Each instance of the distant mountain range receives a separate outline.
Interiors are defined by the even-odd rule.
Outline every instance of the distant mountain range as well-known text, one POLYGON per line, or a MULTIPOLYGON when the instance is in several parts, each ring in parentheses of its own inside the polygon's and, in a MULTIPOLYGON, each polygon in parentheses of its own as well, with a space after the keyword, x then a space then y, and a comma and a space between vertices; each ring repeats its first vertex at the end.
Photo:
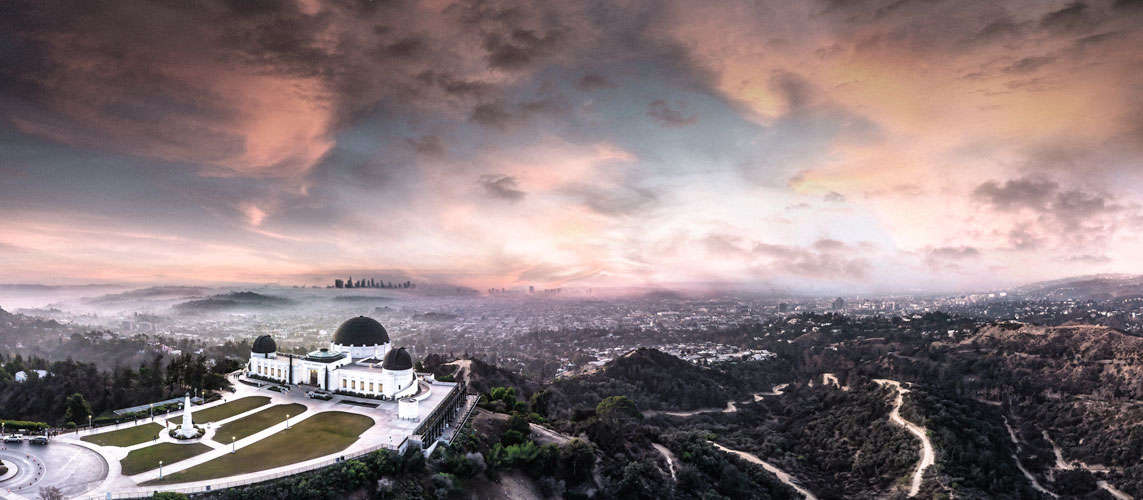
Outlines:
POLYGON ((160 299, 171 299, 197 297, 206 295, 210 289, 205 287, 185 286, 157 286, 110 294, 106 294, 84 300, 90 304, 110 304, 122 302, 133 302, 141 300, 160 299))
POLYGON ((173 306, 176 311, 187 313, 210 312, 244 309, 262 309, 280 307, 294 304, 293 300, 281 297, 265 295, 248 291, 242 291, 210 296, 206 298, 184 302, 173 306))
POLYGON ((1143 276, 1122 274, 1102 274, 1067 278, 1056 280, 1033 283, 1012 290, 1016 295, 1053 299, 1108 299, 1143 295, 1143 276))

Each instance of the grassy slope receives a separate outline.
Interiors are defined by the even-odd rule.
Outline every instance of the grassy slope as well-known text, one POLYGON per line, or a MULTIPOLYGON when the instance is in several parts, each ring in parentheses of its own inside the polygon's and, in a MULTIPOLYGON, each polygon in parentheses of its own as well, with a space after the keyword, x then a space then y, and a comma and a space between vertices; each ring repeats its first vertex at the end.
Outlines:
POLYGON ((131 451, 121 462, 123 475, 133 475, 157 468, 160 460, 166 465, 171 464, 210 451, 210 447, 200 443, 185 444, 167 443, 161 443, 156 445, 142 448, 131 451))
POLYGON ((85 436, 80 439, 101 446, 113 446, 126 447, 145 442, 154 439, 164 427, 157 423, 150 423, 125 429, 85 436))
MULTIPOLYGON (((206 409, 196 410, 192 410, 192 417, 194 424, 198 424, 217 421, 242 413, 267 404, 270 402, 270 398, 265 396, 249 396, 206 409)), ((171 423, 181 424, 181 415, 168 419, 171 423)))
POLYGON ((238 475, 287 465, 335 453, 346 448, 356 441, 359 435, 374 424, 372 419, 363 415, 334 411, 314 415, 284 431, 240 449, 235 454, 228 454, 210 461, 170 475, 161 480, 149 481, 144 485, 182 483, 238 475))
POLYGON ((241 439, 254 434, 273 425, 283 422, 287 415, 297 416, 306 410, 306 406, 301 404, 276 405, 240 419, 228 423, 218 428, 213 439, 214 441, 225 444, 231 444, 231 438, 241 439))

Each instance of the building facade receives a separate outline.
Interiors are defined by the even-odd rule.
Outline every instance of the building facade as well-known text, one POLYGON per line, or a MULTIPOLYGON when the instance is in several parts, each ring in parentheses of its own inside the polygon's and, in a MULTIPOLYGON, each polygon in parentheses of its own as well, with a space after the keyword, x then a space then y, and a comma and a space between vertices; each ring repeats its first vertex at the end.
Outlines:
POLYGON ((417 394, 418 388, 412 357, 405 348, 391 349, 388 333, 382 325, 371 318, 359 316, 343 323, 335 332, 329 347, 301 355, 278 353, 272 336, 264 335, 255 340, 246 369, 247 376, 294 385, 309 386, 331 391, 384 399, 396 399, 417 394))

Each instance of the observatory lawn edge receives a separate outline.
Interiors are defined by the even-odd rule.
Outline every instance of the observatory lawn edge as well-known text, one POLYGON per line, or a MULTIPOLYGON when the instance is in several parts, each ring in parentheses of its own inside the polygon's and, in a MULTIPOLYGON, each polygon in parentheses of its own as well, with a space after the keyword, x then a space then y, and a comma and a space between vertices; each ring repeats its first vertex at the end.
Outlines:
POLYGON ((108 446, 127 447, 153 440, 156 438, 163 429, 162 425, 154 422, 118 430, 88 435, 80 438, 83 441, 102 446, 108 446))
POLYGON ((239 419, 227 423, 219 427, 214 434, 213 440, 219 443, 227 445, 231 444, 231 438, 242 439, 284 421, 287 415, 295 417, 306 411, 307 407, 302 404, 294 403, 275 405, 239 419))
MULTIPOLYGON (((248 396, 219 405, 204 409, 192 409, 192 419, 194 424, 207 423, 222 420, 254 409, 270 403, 271 398, 267 396, 248 396)), ((181 424, 181 415, 167 419, 172 423, 181 424)))
POLYGON ((160 460, 165 466, 211 451, 211 447, 201 443, 180 444, 176 443, 166 442, 130 451, 127 456, 120 461, 123 475, 133 475, 157 468, 160 460))
POLYGON ((153 480, 142 485, 157 485, 199 481, 233 476, 281 467, 332 454, 345 449, 354 443, 362 433, 374 425, 373 419, 363 415, 338 411, 329 411, 316 414, 282 431, 254 443, 238 449, 236 453, 228 453, 209 461, 169 475, 160 480, 153 480))

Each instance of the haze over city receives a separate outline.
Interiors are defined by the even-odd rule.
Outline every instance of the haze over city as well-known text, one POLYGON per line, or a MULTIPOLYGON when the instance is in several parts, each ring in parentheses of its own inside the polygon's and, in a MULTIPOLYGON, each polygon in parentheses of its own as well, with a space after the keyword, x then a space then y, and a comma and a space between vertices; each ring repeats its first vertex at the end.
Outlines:
POLYGON ((0 58, 0 281, 11 283, 267 283, 321 285, 349 274, 474 287, 754 287, 801 291, 968 291, 1094 273, 1139 273, 1143 118, 1140 3, 1117 0, 1097 2, 552 2, 296 2, 90 3, 16 1, 3 7, 0 58))

